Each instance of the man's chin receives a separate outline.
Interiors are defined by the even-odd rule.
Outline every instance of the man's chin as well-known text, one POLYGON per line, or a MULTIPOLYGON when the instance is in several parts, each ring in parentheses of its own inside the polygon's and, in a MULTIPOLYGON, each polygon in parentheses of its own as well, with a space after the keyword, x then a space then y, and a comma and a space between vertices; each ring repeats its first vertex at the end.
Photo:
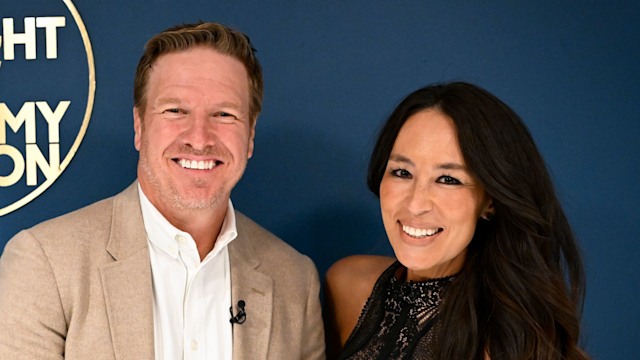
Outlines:
POLYGON ((191 198, 179 197, 174 202, 174 206, 179 209, 184 210, 204 210, 209 209, 216 206, 218 202, 214 197, 213 199, 209 198, 191 198))
POLYGON ((174 200, 173 202, 175 207, 184 210, 205 210, 213 208, 219 206, 223 200, 223 196, 220 194, 209 194, 194 192, 196 193, 180 194, 174 194, 173 198, 174 200))

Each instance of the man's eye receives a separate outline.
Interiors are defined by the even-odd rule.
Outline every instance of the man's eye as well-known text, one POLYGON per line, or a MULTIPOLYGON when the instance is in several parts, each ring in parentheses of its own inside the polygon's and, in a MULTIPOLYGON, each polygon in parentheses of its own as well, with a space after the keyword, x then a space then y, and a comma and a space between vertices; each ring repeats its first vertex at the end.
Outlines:
POLYGON ((172 113, 176 114, 180 113, 180 109, 176 108, 168 108, 170 109, 165 109, 164 112, 167 113, 172 113))
POLYGON ((228 117, 237 118, 236 116, 230 113, 225 112, 221 111, 215 113, 214 116, 223 117, 228 117))
POLYGON ((449 176, 442 176, 438 178, 437 182, 444 184, 451 185, 460 185, 461 183, 459 180, 453 177, 449 176))
POLYGON ((392 175, 396 177, 402 178, 406 178, 408 179, 412 178, 412 174, 408 171, 405 169, 393 169, 391 172, 392 175))

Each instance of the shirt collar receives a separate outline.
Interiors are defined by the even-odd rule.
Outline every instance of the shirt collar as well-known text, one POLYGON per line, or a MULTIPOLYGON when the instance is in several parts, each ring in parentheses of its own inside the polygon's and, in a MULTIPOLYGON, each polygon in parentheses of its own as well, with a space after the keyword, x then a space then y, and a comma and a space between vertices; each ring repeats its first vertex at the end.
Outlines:
MULTIPOLYGON (((138 184, 139 195, 144 225, 148 240, 153 244, 172 257, 177 258, 180 247, 185 245, 180 243, 178 239, 188 239, 195 249, 195 242, 189 233, 182 231, 171 224, 156 208, 145 195, 139 183, 138 184)), ((204 260, 215 256, 237 237, 236 217, 233 205, 229 198, 227 210, 220 232, 215 243, 214 247, 204 260)))

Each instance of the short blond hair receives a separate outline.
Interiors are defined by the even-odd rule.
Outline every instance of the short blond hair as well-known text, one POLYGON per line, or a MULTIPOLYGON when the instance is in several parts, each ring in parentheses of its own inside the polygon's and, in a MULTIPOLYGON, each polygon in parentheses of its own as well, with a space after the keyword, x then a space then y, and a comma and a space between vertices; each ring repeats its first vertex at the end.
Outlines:
POLYGON ((256 51, 253 47, 248 36, 240 32, 217 23, 209 22, 199 22, 201 23, 180 25, 165 30, 151 38, 145 45, 143 54, 138 64, 134 80, 134 105, 143 117, 147 99, 146 96, 148 79, 150 70, 155 62, 161 55, 200 46, 210 47, 222 54, 230 56, 240 61, 246 68, 249 80, 250 100, 249 114, 252 127, 253 126, 261 110, 264 87, 261 66, 256 56, 256 51))

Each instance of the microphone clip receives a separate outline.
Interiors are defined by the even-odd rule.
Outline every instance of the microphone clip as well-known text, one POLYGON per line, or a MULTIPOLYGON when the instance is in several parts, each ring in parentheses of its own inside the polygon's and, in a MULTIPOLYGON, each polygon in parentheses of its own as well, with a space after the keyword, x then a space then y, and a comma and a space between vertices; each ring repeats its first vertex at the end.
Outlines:
POLYGON ((234 317, 233 310, 233 306, 231 306, 229 310, 230 312, 231 317, 230 322, 232 324, 242 324, 246 321, 245 302, 244 300, 239 300, 237 304, 238 310, 237 314, 234 317))

